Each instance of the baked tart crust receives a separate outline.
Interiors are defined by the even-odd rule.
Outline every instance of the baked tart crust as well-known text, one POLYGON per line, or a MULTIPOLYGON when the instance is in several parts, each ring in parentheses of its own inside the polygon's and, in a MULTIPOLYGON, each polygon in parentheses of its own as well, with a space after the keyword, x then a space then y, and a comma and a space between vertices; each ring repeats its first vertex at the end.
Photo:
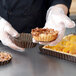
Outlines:
POLYGON ((10 54, 6 52, 0 52, 0 65, 2 65, 6 64, 10 62, 12 58, 11 54, 10 54))
POLYGON ((42 28, 34 28, 36 29, 32 29, 31 33, 33 38, 37 41, 43 41, 47 42, 52 41, 56 39, 58 35, 58 31, 53 30, 55 29, 42 28))

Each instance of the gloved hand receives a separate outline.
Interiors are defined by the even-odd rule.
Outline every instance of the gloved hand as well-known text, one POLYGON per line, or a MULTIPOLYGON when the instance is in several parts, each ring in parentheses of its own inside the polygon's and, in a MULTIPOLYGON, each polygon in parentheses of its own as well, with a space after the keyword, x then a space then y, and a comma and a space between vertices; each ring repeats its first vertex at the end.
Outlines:
POLYGON ((9 23, 4 19, 1 17, 0 18, 0 39, 2 43, 6 46, 7 46, 15 50, 19 51, 23 51, 24 49, 25 48, 21 48, 17 46, 13 43, 12 42, 10 38, 10 36, 13 37, 17 37, 15 38, 19 37, 19 33, 12 27, 10 23, 9 23))
POLYGON ((51 28, 58 31, 59 32, 58 35, 57 39, 55 41, 49 42, 35 42, 37 41, 33 39, 33 43, 34 42, 45 45, 49 45, 53 46, 57 44, 57 43, 61 41, 64 35, 66 28, 71 28, 75 27, 75 25, 74 21, 73 21, 68 17, 66 16, 63 9, 59 7, 55 6, 52 6, 52 8, 51 6, 47 12, 46 18, 46 22, 44 28, 51 28))

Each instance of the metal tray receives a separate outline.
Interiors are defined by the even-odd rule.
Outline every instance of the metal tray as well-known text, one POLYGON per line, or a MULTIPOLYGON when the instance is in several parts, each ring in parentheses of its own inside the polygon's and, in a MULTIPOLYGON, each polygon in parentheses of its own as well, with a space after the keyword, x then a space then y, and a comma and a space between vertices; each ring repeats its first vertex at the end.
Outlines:
POLYGON ((44 54, 44 55, 48 55, 56 57, 62 59, 74 62, 76 62, 76 56, 74 55, 69 54, 67 53, 59 52, 48 49, 44 49, 43 46, 39 46, 40 52, 44 54))

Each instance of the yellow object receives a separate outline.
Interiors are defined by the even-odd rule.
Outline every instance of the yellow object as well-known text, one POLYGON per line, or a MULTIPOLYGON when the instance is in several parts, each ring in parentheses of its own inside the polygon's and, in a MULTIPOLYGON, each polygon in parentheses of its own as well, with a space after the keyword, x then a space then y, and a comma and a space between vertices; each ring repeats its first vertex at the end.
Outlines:
POLYGON ((62 41, 60 42, 55 46, 50 46, 48 45, 43 47, 43 48, 47 48, 52 50, 59 51, 71 54, 76 54, 76 35, 71 34, 69 35, 64 37, 62 41))

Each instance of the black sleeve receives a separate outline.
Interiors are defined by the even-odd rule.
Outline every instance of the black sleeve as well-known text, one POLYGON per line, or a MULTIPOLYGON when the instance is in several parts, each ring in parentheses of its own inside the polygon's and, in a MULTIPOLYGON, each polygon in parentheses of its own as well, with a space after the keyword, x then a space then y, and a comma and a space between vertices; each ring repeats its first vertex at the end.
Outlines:
POLYGON ((49 2, 51 6, 58 4, 63 4, 67 6, 69 10, 72 0, 48 0, 51 2, 49 2))

